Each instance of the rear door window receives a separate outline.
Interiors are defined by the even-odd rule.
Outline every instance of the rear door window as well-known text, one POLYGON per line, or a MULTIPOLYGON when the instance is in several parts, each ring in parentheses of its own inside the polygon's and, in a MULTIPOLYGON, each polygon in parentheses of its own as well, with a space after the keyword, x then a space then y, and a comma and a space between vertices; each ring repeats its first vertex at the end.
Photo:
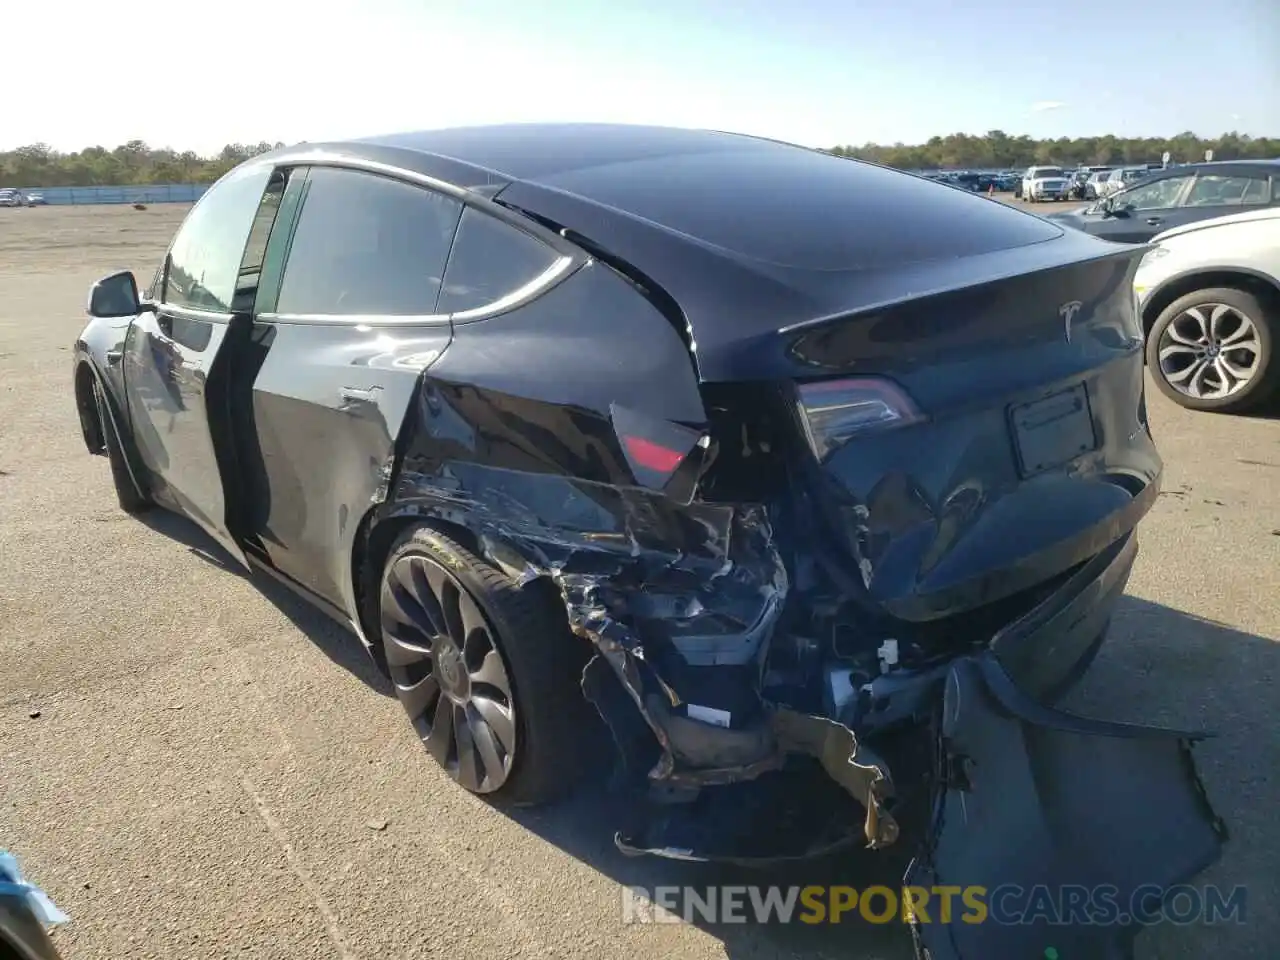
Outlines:
POLYGON ((419 186, 362 171, 313 166, 308 174, 297 224, 290 248, 276 306, 277 313, 309 315, 409 316, 436 314, 443 273, 462 210, 461 202, 419 186))
POLYGON ((530 235, 496 218, 468 207, 463 212, 445 272, 443 287, 437 308, 438 313, 454 313, 488 306, 530 284, 554 265, 560 257, 557 252, 530 235))
POLYGON ((1205 174, 1197 177, 1185 202, 1185 206, 1230 206, 1264 202, 1266 182, 1258 178, 1212 174, 1205 174))

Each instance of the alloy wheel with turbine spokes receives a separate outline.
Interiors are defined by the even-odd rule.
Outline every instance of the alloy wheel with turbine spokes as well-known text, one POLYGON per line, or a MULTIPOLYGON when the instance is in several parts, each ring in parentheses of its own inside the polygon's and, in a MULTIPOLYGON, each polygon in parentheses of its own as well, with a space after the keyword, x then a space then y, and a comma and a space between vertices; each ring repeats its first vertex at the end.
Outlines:
POLYGON ((432 755, 466 790, 484 794, 499 790, 509 779, 518 746, 515 698, 509 674, 492 629, 476 601, 455 577, 434 559, 418 552, 395 558, 384 574, 381 608, 381 624, 387 668, 397 694, 416 732, 432 755))
POLYGON ((1158 347, 1160 374, 1175 391, 1197 400, 1220 400, 1233 396, 1247 387, 1257 374, 1262 358, 1262 347, 1256 322, 1240 308, 1227 303, 1209 302, 1187 307, 1175 316, 1161 332, 1158 347))

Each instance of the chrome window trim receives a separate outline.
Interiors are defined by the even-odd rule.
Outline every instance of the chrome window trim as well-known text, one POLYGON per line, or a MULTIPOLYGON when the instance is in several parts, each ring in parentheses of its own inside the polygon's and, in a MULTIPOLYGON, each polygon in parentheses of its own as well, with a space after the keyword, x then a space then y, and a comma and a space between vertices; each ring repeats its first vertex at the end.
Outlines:
POLYGON ((266 322, 293 324, 325 324, 371 326, 437 326, 478 321, 495 317, 528 303, 565 279, 578 269, 592 262, 590 258, 578 265, 572 257, 560 257, 546 270, 528 283, 497 300, 482 306, 452 313, 401 315, 269 313, 258 314, 256 318, 266 322))
POLYGON ((524 305, 562 282, 593 259, 559 234, 516 214, 499 204, 468 189, 401 167, 328 150, 315 150, 287 157, 247 162, 251 165, 269 166, 273 168, 316 167, 339 168, 379 175, 433 190, 496 219, 541 243, 557 255, 551 265, 530 281, 490 303, 449 314, 371 315, 273 312, 255 315, 261 320, 278 323, 315 323, 374 326, 430 326, 478 321, 495 317, 524 305))

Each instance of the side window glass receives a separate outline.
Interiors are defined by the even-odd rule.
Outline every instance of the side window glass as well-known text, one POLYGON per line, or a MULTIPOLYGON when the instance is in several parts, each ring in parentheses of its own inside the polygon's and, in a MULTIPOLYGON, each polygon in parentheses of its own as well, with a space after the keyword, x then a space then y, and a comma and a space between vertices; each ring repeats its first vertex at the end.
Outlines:
POLYGON ((1208 206, 1239 205, 1245 202, 1245 193, 1254 181, 1249 177, 1206 174, 1197 177, 1185 202, 1185 206, 1208 206))
POLYGON ((245 244, 271 172, 270 167, 262 166, 233 171, 208 190, 188 215, 171 245, 163 300, 176 306, 221 313, 230 312, 245 244))
POLYGON ((448 254, 461 214, 461 202, 432 191, 381 176, 346 169, 313 167, 308 174, 299 217, 284 270, 276 311, 285 314, 354 315, 418 315, 434 313, 448 254))
POLYGON ((1266 204, 1269 199, 1268 181, 1262 178, 1250 177, 1241 201, 1244 204, 1266 204))
POLYGON ((558 258, 557 252, 533 237, 491 216, 467 207, 463 212, 444 276, 444 283, 437 309, 439 313, 453 313, 472 309, 490 304, 528 284, 551 267, 558 258))
POLYGON ((1133 188, 1119 195, 1117 206, 1123 206, 1129 209, 1138 211, 1171 207, 1187 181, 1188 177, 1168 177, 1157 181, 1133 188))
POLYGON ((272 173, 254 216, 242 258, 236 282, 231 312, 247 313, 253 310, 268 241, 279 211, 287 179, 287 171, 277 170, 272 173))

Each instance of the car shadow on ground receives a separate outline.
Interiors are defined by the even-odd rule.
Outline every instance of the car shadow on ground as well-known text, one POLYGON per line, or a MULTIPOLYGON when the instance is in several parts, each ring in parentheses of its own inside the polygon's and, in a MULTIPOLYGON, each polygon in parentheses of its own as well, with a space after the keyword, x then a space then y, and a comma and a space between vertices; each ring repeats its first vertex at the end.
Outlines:
MULTIPOLYGON (((1269 773, 1280 764, 1280 748, 1273 734, 1280 716, 1280 703, 1273 694, 1280 667, 1280 643, 1141 599, 1125 597, 1098 661, 1061 707, 1084 715, 1215 733, 1215 737, 1196 747, 1197 764, 1213 804, 1233 832, 1222 861, 1194 881, 1228 888, 1244 883, 1252 905, 1245 925, 1230 928, 1158 929, 1139 938, 1138 957, 1196 957, 1217 952, 1214 943, 1230 945, 1223 955, 1263 955, 1280 932, 1280 920, 1262 908, 1279 893, 1272 865, 1280 856, 1280 836, 1269 826, 1270 811, 1280 806, 1280 780, 1269 773)), ((876 852, 857 850, 829 860, 769 869, 723 867, 620 854, 613 843, 614 832, 625 820, 630 805, 601 782, 590 782, 555 808, 505 813, 527 828, 626 887, 752 885, 769 886, 846 885, 861 889, 877 884, 898 888, 914 850, 906 835, 897 848, 876 852)), ((914 956, 906 926, 899 922, 870 924, 854 911, 838 924, 708 923, 694 912, 691 922, 722 941, 730 958, 788 957, 893 960, 914 956)), ((623 924, 627 893, 619 892, 618 923, 623 924)))
POLYGON ((184 517, 163 509, 153 509, 137 516, 146 526, 166 537, 183 544, 193 556, 231 574, 249 578, 257 590, 283 614, 326 656, 377 693, 390 697, 394 696, 393 688, 352 633, 266 574, 256 571, 248 571, 200 527, 184 517))

